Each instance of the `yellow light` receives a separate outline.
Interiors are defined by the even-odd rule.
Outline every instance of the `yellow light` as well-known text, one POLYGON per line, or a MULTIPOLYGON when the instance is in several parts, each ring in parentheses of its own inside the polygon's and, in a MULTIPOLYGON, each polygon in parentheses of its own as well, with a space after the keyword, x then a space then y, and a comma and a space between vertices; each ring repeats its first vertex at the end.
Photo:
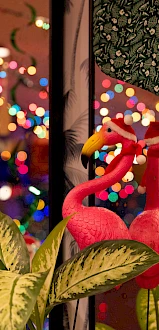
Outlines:
POLYGON ((123 182, 129 182, 133 180, 134 176, 135 175, 131 172, 127 172, 126 174, 122 179, 123 182))
POLYGON ((120 143, 118 143, 116 144, 117 148, 122 148, 122 144, 120 143))
POLYGON ((49 131, 46 131, 46 137, 45 138, 49 140, 49 131))
POLYGON ((0 60, 0 65, 3 65, 4 61, 1 57, 0 60))
POLYGON ((126 94, 129 98, 130 97, 134 96, 135 92, 136 91, 132 88, 127 88, 126 90, 126 94))
POLYGON ((119 183, 117 183, 115 184, 111 187, 114 192, 119 192, 121 189, 121 184, 119 183))
POLYGON ((147 155, 147 149, 143 149, 143 153, 146 157, 147 155))
POLYGON ((148 118, 144 118, 144 120, 143 118, 141 122, 143 126, 148 126, 150 124, 150 120, 148 118))
POLYGON ((26 116, 25 115, 23 111, 20 111, 16 114, 17 118, 22 119, 26 116))
POLYGON ((43 21, 42 19, 38 19, 35 21, 35 25, 40 28, 42 27, 44 22, 43 21))
POLYGON ((45 203, 41 198, 38 203, 37 210, 41 210, 45 207, 45 203))
POLYGON ((45 112, 45 109, 41 107, 38 107, 35 112, 37 116, 41 117, 44 116, 45 112))
POLYGON ((26 118, 17 118, 17 121, 18 125, 23 126, 25 124, 26 120, 26 118))
POLYGON ((0 98, 0 105, 1 107, 4 103, 4 99, 2 98, 0 98))
POLYGON ((108 94, 105 93, 101 94, 101 98, 100 96, 101 101, 106 102, 108 102, 110 98, 108 94))
POLYGON ((133 120, 133 122, 137 122, 141 119, 141 115, 137 112, 135 112, 132 114, 133 120))
POLYGON ((42 130, 41 126, 36 126, 33 131, 35 132, 33 133, 40 135, 38 134, 42 133, 43 130, 42 130))
POLYGON ((33 66, 29 66, 31 67, 28 67, 27 71, 29 75, 35 75, 36 73, 36 68, 33 66))
POLYGON ((103 116, 107 116, 107 115, 109 111, 107 108, 101 108, 100 111, 100 115, 103 116))
POLYGON ((15 123, 11 123, 9 124, 8 125, 8 130, 12 132, 16 130, 17 126, 15 123))
POLYGON ((18 219, 13 219, 13 220, 18 227, 19 227, 21 223, 20 222, 18 219))
POLYGON ((150 119, 149 117, 150 122, 155 122, 155 117, 150 115, 150 119))
POLYGON ((159 113, 159 102, 157 102, 156 105, 156 109, 159 113))
POLYGON ((8 151, 3 151, 1 154, 1 156, 2 160, 7 161, 11 158, 11 153, 8 151))
POLYGON ((109 117, 104 117, 102 121, 103 124, 111 120, 111 118, 109 117))

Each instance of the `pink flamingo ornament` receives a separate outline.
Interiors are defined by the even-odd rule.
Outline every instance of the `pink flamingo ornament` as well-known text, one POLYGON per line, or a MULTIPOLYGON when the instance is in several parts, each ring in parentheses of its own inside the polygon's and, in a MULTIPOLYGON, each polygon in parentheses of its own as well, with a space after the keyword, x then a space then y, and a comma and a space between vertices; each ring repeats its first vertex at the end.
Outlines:
POLYGON ((138 154, 137 161, 142 164, 145 161, 144 156, 140 155, 142 148, 136 142, 136 136, 134 131, 130 125, 133 121, 131 116, 129 114, 123 118, 113 119, 104 124, 100 131, 91 136, 84 145, 81 158, 84 166, 87 167, 88 159, 96 150, 100 150, 105 145, 114 145, 118 143, 122 143, 122 150, 120 154, 116 156, 106 170, 106 175, 100 178, 88 181, 77 186, 69 192, 64 201, 63 208, 63 218, 75 212, 77 212, 70 220, 67 226, 72 235, 77 242, 80 249, 82 249, 89 245, 102 240, 117 239, 130 239, 130 235, 126 226, 119 216, 107 209, 99 207, 86 207, 82 205, 83 199, 87 196, 108 188, 117 182, 121 180, 130 168, 133 162, 135 154, 138 154))
MULTIPOLYGON (((149 147, 147 155, 147 166, 140 185, 138 191, 143 194, 146 190, 146 204, 143 213, 139 214, 132 223, 129 229, 130 233, 132 239, 142 242, 149 246, 153 249, 159 254, 159 122, 151 122, 149 127, 145 135, 145 142, 149 147)), ((146 289, 152 289, 156 287, 159 283, 159 264, 157 264, 136 278, 136 280, 139 286, 146 289)))

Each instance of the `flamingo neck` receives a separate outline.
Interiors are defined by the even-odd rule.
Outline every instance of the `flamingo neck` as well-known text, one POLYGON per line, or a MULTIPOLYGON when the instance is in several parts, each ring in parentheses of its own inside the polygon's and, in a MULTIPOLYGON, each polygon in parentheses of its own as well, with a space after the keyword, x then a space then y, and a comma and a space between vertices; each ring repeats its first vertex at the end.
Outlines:
POLYGON ((117 182, 119 182, 129 170, 132 165, 134 158, 136 149, 136 145, 134 142, 130 141, 129 142, 119 155, 114 158, 110 165, 108 165, 107 169, 111 167, 111 170, 106 170, 106 175, 105 175, 100 178, 91 180, 81 184, 72 189, 66 197, 65 201, 64 202, 64 206, 68 205, 72 205, 72 209, 76 212, 77 204, 82 206, 82 202, 85 197, 108 188, 117 182))
POLYGON ((146 202, 145 209, 143 210, 148 210, 159 209, 159 150, 156 148, 150 147, 148 151, 147 157, 148 161, 147 160, 146 177, 146 202))

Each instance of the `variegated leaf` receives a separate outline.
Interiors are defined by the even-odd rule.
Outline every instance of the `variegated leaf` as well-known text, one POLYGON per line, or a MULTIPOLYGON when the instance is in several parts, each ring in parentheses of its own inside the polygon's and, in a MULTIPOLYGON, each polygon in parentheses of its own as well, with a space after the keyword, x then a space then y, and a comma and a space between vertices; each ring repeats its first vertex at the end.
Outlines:
MULTIPOLYGON (((148 290, 144 289, 140 289, 137 296, 136 305, 137 316, 140 327, 142 330, 146 330, 147 328, 147 316, 148 296, 148 290)), ((158 329, 157 321, 158 313, 158 311, 156 315, 156 307, 159 308, 159 288, 157 287, 156 289, 150 290, 149 310, 149 316, 148 329, 150 330, 154 330, 158 329)))
MULTIPOLYGON (((45 310, 51 283, 53 276, 55 266, 58 253, 64 231, 68 222, 71 217, 68 217, 60 222, 52 231, 38 250, 35 255, 32 261, 32 271, 35 272, 41 272, 50 269, 50 271, 44 284, 41 290, 37 300, 39 311, 40 312, 41 324, 43 324, 45 312, 45 310)), ((36 324, 36 322, 34 312, 31 318, 36 324)))
POLYGON ((12 219, 8 216, 0 212, 0 258, 7 269, 13 272, 19 273, 22 274, 28 273, 30 270, 30 259, 28 250, 25 242, 21 233, 19 229, 12 219))
POLYGON ((54 277, 49 298, 50 307, 56 304, 75 299, 96 294, 102 292, 108 291, 114 287, 131 279, 142 273, 151 266, 159 262, 159 255, 147 246, 136 241, 128 240, 112 240, 99 242, 83 250, 65 263, 60 267, 57 270, 54 277))
POLYGON ((100 323, 96 323, 95 326, 95 330, 115 330, 113 328, 107 325, 100 323))
POLYGON ((22 275, 8 271, 0 271, 0 330, 23 330, 30 316, 36 302, 37 297, 44 282, 48 273, 49 272, 41 273, 30 273, 22 275))

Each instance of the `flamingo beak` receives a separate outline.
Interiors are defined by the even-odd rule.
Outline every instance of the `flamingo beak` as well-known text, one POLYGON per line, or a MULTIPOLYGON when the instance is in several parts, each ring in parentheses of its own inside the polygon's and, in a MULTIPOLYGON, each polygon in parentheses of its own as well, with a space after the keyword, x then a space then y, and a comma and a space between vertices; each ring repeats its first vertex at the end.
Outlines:
POLYGON ((105 141, 102 133, 100 131, 94 134, 87 140, 82 149, 81 156, 81 160, 84 167, 85 168, 87 168, 87 166, 89 159, 93 153, 97 150, 99 150, 105 145, 105 141))

